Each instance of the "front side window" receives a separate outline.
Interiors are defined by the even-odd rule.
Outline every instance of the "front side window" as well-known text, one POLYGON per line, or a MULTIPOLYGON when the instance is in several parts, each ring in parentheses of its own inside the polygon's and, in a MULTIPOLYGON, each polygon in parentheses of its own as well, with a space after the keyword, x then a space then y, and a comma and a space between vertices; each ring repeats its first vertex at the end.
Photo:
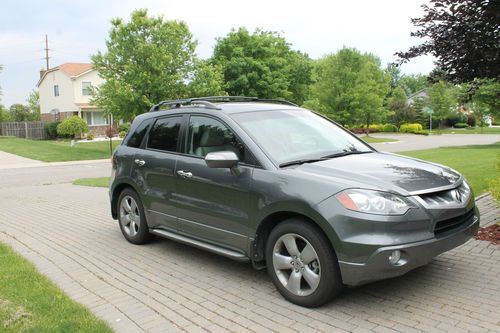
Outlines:
POLYGON ((91 82, 87 81, 83 81, 85 82, 82 82, 82 95, 85 96, 89 96, 90 94, 90 92, 91 82))
POLYGON ((209 152, 228 151, 232 151, 238 156, 239 160, 249 164, 254 164, 254 160, 250 154, 230 129, 218 120, 209 117, 201 116, 190 116, 187 145, 187 153, 194 156, 205 157, 209 152))
POLYGON ((247 133, 261 148, 270 157, 280 164, 303 159, 311 159, 327 157, 331 155, 352 152, 372 152, 369 147, 333 123, 310 111, 288 110, 265 111, 240 113, 231 115, 247 133))
POLYGON ((54 95, 55 97, 59 96, 59 86, 57 85, 55 85, 53 86, 54 90, 54 95))
POLYGON ((178 144, 179 138, 179 133, 181 125, 182 117, 169 117, 167 118, 161 118, 156 121, 149 133, 148 148, 160 150, 173 152, 177 151, 178 144))

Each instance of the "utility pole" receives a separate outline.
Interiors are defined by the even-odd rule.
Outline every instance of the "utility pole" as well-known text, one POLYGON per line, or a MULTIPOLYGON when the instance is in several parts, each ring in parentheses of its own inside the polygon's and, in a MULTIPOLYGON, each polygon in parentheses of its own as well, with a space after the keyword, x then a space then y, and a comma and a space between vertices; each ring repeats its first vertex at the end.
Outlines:
POLYGON ((48 36, 46 33, 45 38, 45 52, 46 68, 47 72, 49 69, 49 57, 48 50, 49 52, 48 45, 48 36))

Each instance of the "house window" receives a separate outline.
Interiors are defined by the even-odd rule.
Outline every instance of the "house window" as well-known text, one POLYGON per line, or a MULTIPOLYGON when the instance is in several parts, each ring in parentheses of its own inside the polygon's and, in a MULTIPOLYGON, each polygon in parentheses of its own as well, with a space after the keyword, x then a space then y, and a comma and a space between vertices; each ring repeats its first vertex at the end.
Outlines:
POLYGON ((107 125, 109 124, 108 119, 109 118, 103 114, 105 113, 101 111, 89 112, 88 111, 82 113, 82 117, 86 120, 87 125, 92 126, 107 125))
POLYGON ((57 96, 55 97, 59 96, 59 87, 58 85, 54 85, 54 96, 57 96))
POLYGON ((83 81, 82 84, 82 95, 85 96, 89 96, 90 94, 90 92, 91 82, 87 81, 83 81))

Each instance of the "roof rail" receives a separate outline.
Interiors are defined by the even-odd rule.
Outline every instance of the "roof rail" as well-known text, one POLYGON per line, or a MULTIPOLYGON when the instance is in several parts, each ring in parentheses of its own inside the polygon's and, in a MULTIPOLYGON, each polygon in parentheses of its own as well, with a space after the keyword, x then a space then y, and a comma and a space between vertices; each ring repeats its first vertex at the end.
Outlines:
POLYGON ((150 112, 154 111, 158 111, 162 106, 171 106, 171 108, 179 108, 183 105, 202 105, 209 109, 219 110, 222 109, 213 103, 241 102, 261 102, 276 103, 288 105, 297 107, 297 105, 291 102, 285 100, 275 99, 260 99, 257 97, 235 96, 209 96, 207 97, 192 98, 186 99, 168 100, 162 101, 155 105, 150 109, 150 112))

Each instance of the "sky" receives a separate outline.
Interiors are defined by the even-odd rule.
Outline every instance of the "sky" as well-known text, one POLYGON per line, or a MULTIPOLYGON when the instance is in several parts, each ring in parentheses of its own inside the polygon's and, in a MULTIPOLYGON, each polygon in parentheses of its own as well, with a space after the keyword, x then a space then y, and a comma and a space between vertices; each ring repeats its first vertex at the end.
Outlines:
MULTIPOLYGON (((110 19, 118 17, 128 20, 133 9, 147 8, 150 15, 162 15, 169 20, 181 20, 187 23, 194 37, 198 41, 197 54, 204 59, 210 57, 217 37, 225 36, 232 28, 245 27, 251 31, 257 28, 279 32, 292 44, 292 48, 305 52, 313 59, 335 52, 345 46, 378 55, 384 65, 396 60, 394 52, 407 50, 410 46, 418 44, 422 41, 409 36, 415 29, 409 19, 422 15, 421 5, 428 0, 314 0, 308 1, 254 0, 250 1, 228 0, 197 1, 193 0, 106 0, 69 1, 65 0, 30 1, 24 0, 2 0, 0 15, 0 65, 4 66, 0 74, 0 103, 7 107, 15 103, 25 103, 30 92, 34 89, 39 78, 39 70, 45 67, 44 52, 46 33, 49 40, 50 68, 66 62, 90 62, 90 55, 106 49, 105 44, 110 28, 110 19)), ((411 60, 401 68, 405 74, 429 73, 433 66, 434 59, 428 55, 411 60)))

